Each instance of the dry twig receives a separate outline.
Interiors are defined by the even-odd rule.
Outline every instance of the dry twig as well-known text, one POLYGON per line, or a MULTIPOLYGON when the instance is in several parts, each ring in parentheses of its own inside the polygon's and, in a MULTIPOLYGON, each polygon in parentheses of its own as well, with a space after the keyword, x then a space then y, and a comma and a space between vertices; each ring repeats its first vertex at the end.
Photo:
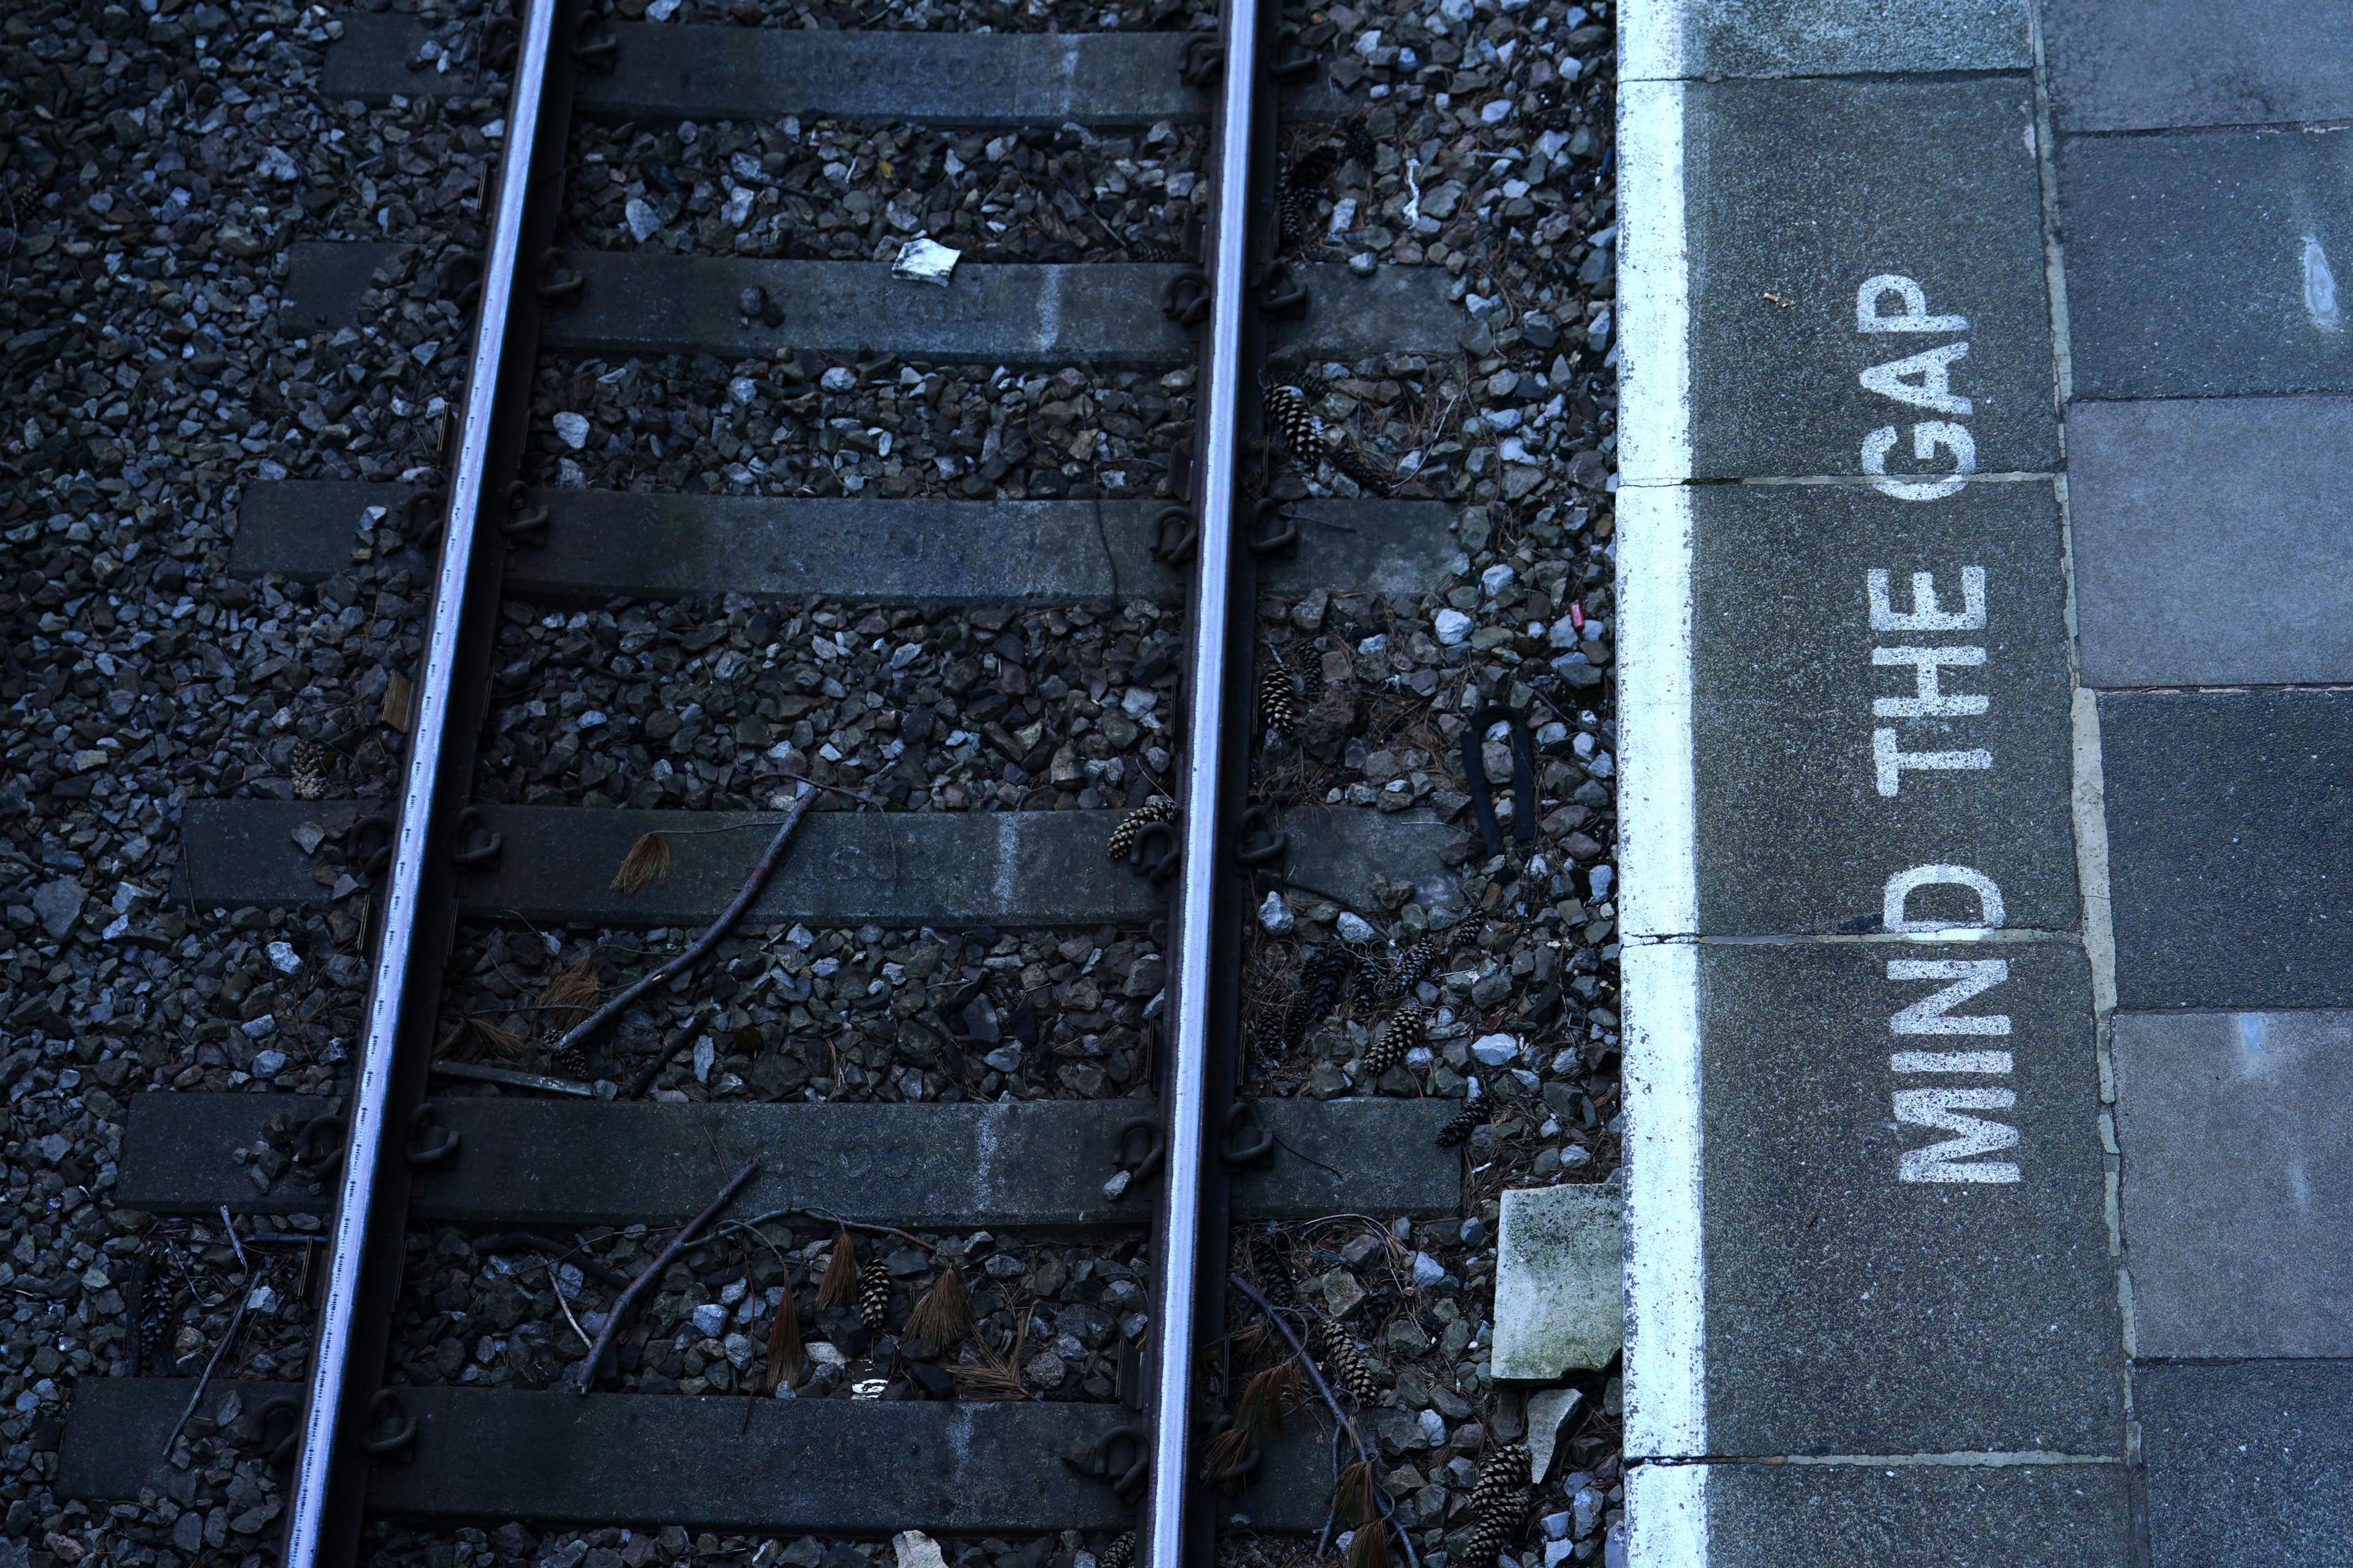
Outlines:
POLYGON ((695 963, 713 949, 754 902, 780 862, 784 851, 815 797, 816 791, 805 787, 795 798, 772 841, 731 905, 693 944, 638 980, 571 1029, 554 1046, 552 1053, 576 1052, 601 1028, 617 1018, 643 994, 695 963))
POLYGON ((584 1363, 575 1387, 585 1394, 593 1384, 600 1361, 620 1321, 638 1295, 667 1268, 670 1262, 688 1247, 695 1235, 714 1217, 759 1169, 758 1160, 746 1163, 705 1208, 679 1230, 668 1246, 637 1277, 614 1302, 584 1363))

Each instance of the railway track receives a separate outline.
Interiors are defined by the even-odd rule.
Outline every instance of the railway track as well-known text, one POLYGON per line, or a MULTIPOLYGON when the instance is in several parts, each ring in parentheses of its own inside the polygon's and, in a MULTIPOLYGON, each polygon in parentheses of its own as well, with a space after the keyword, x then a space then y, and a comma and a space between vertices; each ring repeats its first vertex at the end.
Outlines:
MULTIPOLYGON (((1155 1565, 1326 1550, 1336 1531, 1366 1568, 1443 1533, 1455 1563, 1521 1548, 1523 1403, 1478 1369, 1490 1336, 1474 1263, 1505 1171, 1543 1144, 1553 1181, 1610 1149, 1603 511, 1431 484, 1474 374, 1483 399, 1560 333, 1537 302, 1467 316, 1461 269, 1316 258, 1342 167, 1394 171, 1411 138, 1317 69, 1320 16, 1228 5, 1220 34, 801 32, 653 25, 548 3, 471 32, 467 67, 417 69, 445 36, 416 17, 345 19, 326 89, 372 103, 510 77, 482 246, 298 245, 285 330, 463 319, 469 350, 439 472, 402 480, 283 479, 248 488, 235 565, 243 574, 332 587, 354 549, 409 566, 431 586, 411 683, 384 692, 383 718, 408 740, 386 795, 329 753, 305 754, 286 797, 191 802, 177 890, 195 909, 330 905, 358 913, 368 1001, 334 1093, 141 1096, 115 1199, 298 1256, 311 1348, 301 1378, 201 1374, 90 1380, 77 1392, 58 1487, 73 1495, 175 1496, 195 1443, 281 1504, 285 1562, 325 1563, 483 1540, 478 1526, 933 1539, 1148 1557, 1155 1565), (991 165, 1052 179, 1064 159, 1197 140, 1191 227, 1121 232, 1071 212, 1055 246, 1082 259, 966 255, 941 288, 887 261, 597 247, 599 163, 576 154, 786 116, 979 137, 991 165), (664 355, 726 362, 723 416, 797 427, 814 454, 800 469, 649 487, 627 449, 660 431, 634 415, 599 450, 598 390, 664 355), (1421 667, 1384 605, 1470 574, 1472 562, 1567 558, 1534 625, 1421 667), (1047 423, 1008 436, 942 412, 975 385, 1018 387, 1047 423), (893 398, 928 467, 848 484, 857 453, 889 458, 867 411, 893 398), (710 933, 707 956, 593 1028, 599 985, 623 986, 710 933), (549 711, 533 683, 567 660, 607 681, 613 707, 549 711), (1099 434, 1050 465, 1018 451, 1071 409, 1099 434), (699 768, 694 735, 726 729, 766 764, 699 768), (1386 407, 1419 445, 1403 464, 1360 434, 1386 407), (914 755, 986 760, 963 784, 923 783, 914 755), (827 672, 877 655, 884 679, 853 691, 827 672), (507 1308, 467 1298, 443 1265, 480 1274, 507 1308), (1513 929, 1566 933, 1522 967, 1513 929)), ((1529 375, 1556 419, 1595 421, 1601 347, 1529 375)), ((1608 1398, 1593 1382, 1581 1480, 1607 1491, 1608 1398)), ((1491 563, 1472 603, 1512 605, 1491 563)))

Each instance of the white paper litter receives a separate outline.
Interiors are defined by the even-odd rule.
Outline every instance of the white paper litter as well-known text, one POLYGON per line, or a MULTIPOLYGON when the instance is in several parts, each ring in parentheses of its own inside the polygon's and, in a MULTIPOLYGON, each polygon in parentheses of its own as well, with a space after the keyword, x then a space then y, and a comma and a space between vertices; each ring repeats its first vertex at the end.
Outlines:
POLYGON ((897 279, 918 281, 942 287, 948 286, 953 272, 961 258, 961 252, 926 238, 918 238, 905 243, 892 267, 892 276, 897 279))

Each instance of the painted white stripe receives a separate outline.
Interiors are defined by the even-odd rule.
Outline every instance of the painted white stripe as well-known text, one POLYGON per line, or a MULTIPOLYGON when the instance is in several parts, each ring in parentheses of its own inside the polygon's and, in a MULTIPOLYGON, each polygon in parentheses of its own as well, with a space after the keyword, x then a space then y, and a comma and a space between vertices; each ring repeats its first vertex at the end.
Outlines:
POLYGON ((1691 505, 1683 487, 1623 487, 1617 496, 1617 600, 1621 626, 1619 647, 1620 929, 1628 942, 1693 935, 1698 925, 1693 724, 1694 710, 1691 505))
POLYGON ((1704 1466, 1648 1464, 1637 1466, 1626 1475, 1629 1526, 1627 1568, 1706 1568, 1710 1550, 1705 1496, 1708 1468, 1704 1466))
POLYGON ((1625 0, 1620 13, 1619 68, 1620 84, 1676 79, 1685 75, 1684 19, 1681 0, 1625 0))
MULTIPOLYGON (((1683 185, 1684 84, 1674 81, 1624 81, 1619 94, 1620 214, 1617 289, 1620 362, 1619 432, 1621 485, 1632 486, 1678 481, 1692 476, 1689 334, 1689 264, 1683 185)), ((1626 8, 1622 37, 1634 38, 1651 15, 1672 10, 1657 0, 1639 0, 1626 8)))
MULTIPOLYGON (((1693 712, 1692 511, 1683 482, 1692 477, 1689 271, 1683 184, 1683 85, 1669 79, 1681 69, 1681 0, 1628 0, 1620 14, 1619 318, 1620 487, 1617 503, 1620 753, 1620 832, 1628 1184, 1626 1267, 1626 1450, 1632 1458, 1696 1458, 1706 1453, 1701 1080, 1696 947, 1697 906, 1693 712)), ((1704 1568, 1709 1552, 1702 1465, 1638 1465, 1629 1477, 1629 1568, 1704 1568)))
POLYGON ((1632 1458, 1692 1458, 1705 1454, 1705 1426, 1702 1080, 1697 1002, 1697 947, 1689 943, 1630 943, 1622 950, 1627 1186, 1625 1396, 1625 1449, 1632 1458))

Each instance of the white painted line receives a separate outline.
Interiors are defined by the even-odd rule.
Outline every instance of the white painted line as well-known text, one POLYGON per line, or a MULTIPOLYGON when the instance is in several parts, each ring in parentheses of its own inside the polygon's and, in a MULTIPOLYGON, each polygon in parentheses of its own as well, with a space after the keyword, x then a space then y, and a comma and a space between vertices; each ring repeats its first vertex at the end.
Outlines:
POLYGON ((1701 1465, 1641 1464, 1627 1472, 1628 1531, 1628 1568, 1707 1568, 1709 1548, 1705 1495, 1708 1468, 1701 1465))
MULTIPOLYGON (((1623 81, 1619 104, 1620 212, 1617 288, 1620 353, 1619 461, 1622 486, 1680 481, 1692 476, 1689 333, 1689 266, 1683 185, 1684 84, 1673 81, 1623 81)), ((1672 8, 1658 0, 1636 0, 1624 10, 1621 37, 1630 41, 1649 27, 1672 26, 1664 16, 1672 8)))
MULTIPOLYGON (((1696 948, 1697 910, 1693 648, 1691 474, 1690 283, 1683 183, 1684 85, 1670 79, 1682 65, 1681 0, 1627 0, 1620 12, 1619 320, 1620 324, 1618 525, 1620 917, 1627 1142, 1626 1453, 1634 1459, 1698 1458, 1706 1452, 1701 1073, 1696 948)), ((1638 1464, 1629 1475, 1629 1568, 1705 1568, 1708 1547, 1703 1466, 1638 1464)))
POLYGON ((1685 76, 1685 26, 1682 0, 1627 0, 1620 13, 1619 68, 1620 85, 1633 82, 1672 79, 1685 76))
POLYGON ((1628 941, 1690 936, 1697 931, 1696 812, 1694 764, 1690 496, 1683 488, 1622 488, 1617 496, 1617 597, 1620 624, 1619 676, 1620 928, 1628 941))
MULTIPOLYGON (((1690 943, 1630 943, 1622 951, 1627 1189, 1625 1389, 1625 1450, 1631 1458, 1693 1458, 1705 1454, 1704 1305, 1701 1098, 1703 1090, 1697 1003, 1697 947, 1690 943)), ((1676 1560, 1652 1559, 1660 1568, 1676 1560)))

